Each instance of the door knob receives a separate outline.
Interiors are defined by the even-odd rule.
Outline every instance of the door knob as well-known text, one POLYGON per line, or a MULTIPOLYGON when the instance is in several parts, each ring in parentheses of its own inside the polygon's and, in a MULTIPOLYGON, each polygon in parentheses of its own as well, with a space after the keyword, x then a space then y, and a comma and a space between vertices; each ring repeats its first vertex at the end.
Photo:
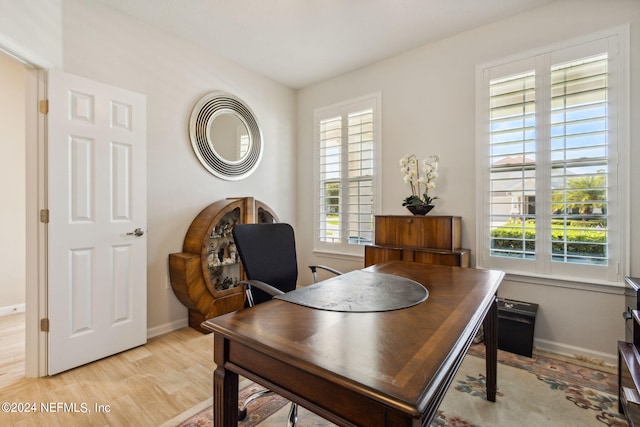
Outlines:
POLYGON ((138 237, 142 236, 144 233, 144 232, 141 228, 137 228, 132 232, 126 233, 126 235, 134 235, 138 237))

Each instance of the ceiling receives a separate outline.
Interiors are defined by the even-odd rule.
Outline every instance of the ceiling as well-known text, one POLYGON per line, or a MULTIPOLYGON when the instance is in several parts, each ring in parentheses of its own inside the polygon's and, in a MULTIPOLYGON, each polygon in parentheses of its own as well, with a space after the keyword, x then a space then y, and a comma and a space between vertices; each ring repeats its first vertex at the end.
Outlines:
POLYGON ((370 64, 394 55, 455 34, 538 7, 553 0, 97 0, 102 3, 157 27, 171 34, 188 40, 216 54, 220 55, 293 88, 300 88, 370 64))

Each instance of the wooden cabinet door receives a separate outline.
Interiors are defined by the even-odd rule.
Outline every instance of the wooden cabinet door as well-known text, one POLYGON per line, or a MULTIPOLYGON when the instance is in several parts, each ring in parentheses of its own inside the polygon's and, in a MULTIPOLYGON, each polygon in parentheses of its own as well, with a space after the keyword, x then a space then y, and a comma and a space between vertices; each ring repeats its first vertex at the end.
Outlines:
POLYGON ((460 248, 460 233, 455 233, 454 231, 456 224, 459 224, 455 217, 424 217, 421 222, 421 229, 423 240, 421 246, 436 249, 442 249, 451 251, 460 248))
POLYGON ((383 246, 406 247, 420 247, 423 240, 422 229, 420 221, 416 221, 414 217, 402 216, 375 216, 375 244, 383 246))
POLYGON ((406 217, 395 218, 396 240, 395 244, 407 247, 423 247, 425 238, 422 218, 406 217))

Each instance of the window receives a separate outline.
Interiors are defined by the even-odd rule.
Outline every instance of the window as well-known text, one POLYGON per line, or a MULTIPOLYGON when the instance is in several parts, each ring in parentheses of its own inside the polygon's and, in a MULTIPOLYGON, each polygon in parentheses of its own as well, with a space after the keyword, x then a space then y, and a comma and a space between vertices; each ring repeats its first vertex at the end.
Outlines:
POLYGON ((588 278, 595 281, 614 282, 619 280, 624 236, 621 230, 626 208, 622 196, 624 189, 622 160, 628 150, 624 129, 628 124, 623 93, 628 92, 621 39, 624 35, 617 32, 565 47, 546 50, 520 59, 491 66, 479 67, 478 121, 479 127, 478 159, 483 175, 478 242, 478 264, 483 267, 499 268, 508 272, 571 279, 588 278))
POLYGON ((325 251, 358 254, 362 254, 362 248, 358 245, 371 244, 373 240, 373 217, 376 206, 376 195, 379 195, 377 175, 377 161, 380 115, 379 111, 380 95, 375 95, 364 98, 321 109, 315 111, 315 127, 317 179, 316 198, 316 249, 325 251))

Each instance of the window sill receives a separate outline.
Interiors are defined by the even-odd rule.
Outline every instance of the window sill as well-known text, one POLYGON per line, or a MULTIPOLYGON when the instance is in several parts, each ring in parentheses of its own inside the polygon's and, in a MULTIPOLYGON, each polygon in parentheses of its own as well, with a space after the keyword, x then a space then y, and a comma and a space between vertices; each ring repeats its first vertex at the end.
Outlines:
POLYGON ((544 277, 531 274, 515 273, 511 273, 506 270, 504 280, 514 282, 531 284, 543 286, 547 286, 581 290, 595 292, 623 295, 625 286, 623 282, 616 282, 590 281, 579 279, 575 279, 544 277))
MULTIPOLYGON (((315 249, 313 251, 313 255, 320 257, 326 258, 337 259, 348 261, 364 261, 364 254, 357 254, 345 252, 331 251, 315 249)), ((363 250, 364 252, 364 245, 363 250)))

